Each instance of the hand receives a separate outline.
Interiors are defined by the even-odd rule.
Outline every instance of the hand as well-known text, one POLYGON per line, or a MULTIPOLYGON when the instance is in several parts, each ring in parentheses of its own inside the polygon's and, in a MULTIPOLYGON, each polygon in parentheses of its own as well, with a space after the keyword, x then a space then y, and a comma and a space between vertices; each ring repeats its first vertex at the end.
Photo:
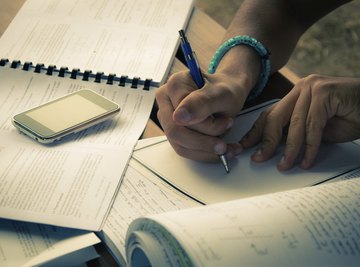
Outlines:
POLYGON ((247 135, 240 142, 244 148, 250 147, 261 141, 262 143, 260 148, 252 157, 252 161, 261 162, 271 158, 281 141, 284 128, 288 126, 288 132, 283 156, 277 167, 281 171, 289 169, 293 166, 295 160, 300 154, 302 147, 304 147, 304 152, 300 166, 305 169, 310 168, 313 164, 322 140, 328 142, 344 142, 354 140, 360 138, 360 78, 353 78, 331 77, 315 75, 311 75, 298 82, 292 90, 279 102, 261 115, 247 135))
POLYGON ((224 154, 226 151, 228 159, 231 159, 242 150, 240 144, 226 144, 219 136, 225 133, 233 124, 233 118, 241 109, 246 98, 247 94, 247 90, 241 90, 241 87, 232 79, 223 74, 204 75, 206 82, 204 87, 200 89, 197 88, 188 71, 177 73, 170 77, 167 83, 158 89, 156 93, 156 98, 159 109, 158 114, 158 118, 170 143, 178 154, 184 157, 195 160, 212 162, 219 161, 218 155, 224 154))

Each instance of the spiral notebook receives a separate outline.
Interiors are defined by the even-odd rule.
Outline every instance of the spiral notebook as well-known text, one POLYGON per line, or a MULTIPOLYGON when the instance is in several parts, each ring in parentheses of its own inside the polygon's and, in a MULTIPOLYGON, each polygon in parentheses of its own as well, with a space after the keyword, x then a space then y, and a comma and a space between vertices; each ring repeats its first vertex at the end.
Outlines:
POLYGON ((178 29, 185 27, 191 13, 193 2, 189 0, 138 0, 77 1, 67 0, 57 1, 27 0, 0 39, 0 115, 0 218, 6 218, 97 231, 101 229, 121 182, 123 174, 136 143, 147 123, 154 100, 154 89, 165 80, 178 45, 178 29), (18 134, 11 124, 11 117, 20 111, 83 88, 91 89, 118 103, 122 110, 116 118, 83 131, 55 145, 43 146, 25 136, 18 134))
POLYGON ((164 82, 178 45, 178 30, 185 27, 191 14, 193 4, 193 0, 159 0, 151 1, 143 0, 137 1, 123 0, 94 1, 90 2, 85 0, 75 1, 68 0, 58 1, 27 0, 0 39, 0 58, 6 58, 11 61, 32 62, 30 67, 36 71, 43 70, 50 73, 67 74, 73 77, 78 76, 85 80, 92 79, 96 81, 103 80, 107 82, 128 82, 142 85, 151 80, 151 84, 157 86, 164 82))

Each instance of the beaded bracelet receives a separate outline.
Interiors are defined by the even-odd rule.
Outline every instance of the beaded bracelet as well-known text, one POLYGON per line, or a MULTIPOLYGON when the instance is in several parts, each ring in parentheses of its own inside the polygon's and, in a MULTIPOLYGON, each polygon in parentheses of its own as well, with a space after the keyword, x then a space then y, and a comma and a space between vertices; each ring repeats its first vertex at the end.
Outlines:
POLYGON ((216 70, 221 60, 226 53, 233 47, 237 45, 247 45, 255 49, 259 55, 261 59, 262 69, 259 80, 255 86, 251 91, 247 99, 247 101, 255 99, 259 95, 260 95, 266 85, 269 78, 271 66, 270 65, 269 54, 270 54, 263 44, 256 39, 252 37, 248 36, 235 36, 227 41, 221 45, 215 53, 209 65, 208 73, 213 74, 216 70))

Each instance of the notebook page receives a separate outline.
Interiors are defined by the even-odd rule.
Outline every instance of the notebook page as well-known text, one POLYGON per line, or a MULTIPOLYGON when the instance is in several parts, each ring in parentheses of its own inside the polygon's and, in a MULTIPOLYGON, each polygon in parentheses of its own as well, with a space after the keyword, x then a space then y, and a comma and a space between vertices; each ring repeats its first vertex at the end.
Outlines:
POLYGON ((114 86, 51 76, 4 67, 0 69, 0 136, 0 217, 92 230, 99 230, 112 202, 113 198, 133 149, 144 128, 148 119, 154 99, 153 91, 114 86), (68 137, 53 145, 44 146, 24 135, 19 134, 11 122, 12 116, 21 111, 49 100, 83 88, 92 89, 119 104, 122 112, 112 120, 106 121, 82 132, 68 137))
POLYGON ((153 1, 143 0, 139 1, 127 0, 75 1, 69 0, 57 1, 27 0, 0 40, 0 57, 12 60, 30 61, 34 63, 42 63, 46 65, 66 66, 70 69, 77 68, 94 72, 114 73, 131 77, 151 78, 158 83, 164 81, 177 47, 178 41, 178 30, 185 26, 192 10, 192 0, 159 0, 153 1))
MULTIPOLYGON (((221 163, 216 164, 198 162, 183 158, 176 153, 167 140, 136 150, 133 155, 135 159, 180 190, 205 203, 212 203, 282 191, 316 184, 338 176, 359 166, 360 146, 352 142, 337 144, 322 144, 314 166, 308 170, 302 170, 296 162, 294 168, 285 172, 280 172, 276 169, 276 165, 280 160, 283 153, 280 147, 273 157, 264 163, 256 163, 251 161, 251 155, 255 153, 256 147, 245 150, 234 160, 230 162, 230 173, 226 173, 221 163)), ((241 138, 251 127, 265 106, 250 112, 246 112, 236 118, 234 126, 224 139, 230 142, 238 142, 241 138)))

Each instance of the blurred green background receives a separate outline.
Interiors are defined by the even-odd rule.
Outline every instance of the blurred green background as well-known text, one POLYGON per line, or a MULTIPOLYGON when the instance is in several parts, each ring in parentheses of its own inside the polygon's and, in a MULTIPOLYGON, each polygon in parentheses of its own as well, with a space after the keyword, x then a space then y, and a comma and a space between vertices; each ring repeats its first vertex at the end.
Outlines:
MULTIPOLYGON (((289 68, 301 77, 306 76, 312 73, 337 76, 343 76, 360 77, 360 0, 355 0, 339 8, 323 18, 309 29, 301 38, 288 63, 289 68)), ((208 14, 224 27, 227 27, 242 1, 243 0, 197 0, 197 6, 208 14)))

